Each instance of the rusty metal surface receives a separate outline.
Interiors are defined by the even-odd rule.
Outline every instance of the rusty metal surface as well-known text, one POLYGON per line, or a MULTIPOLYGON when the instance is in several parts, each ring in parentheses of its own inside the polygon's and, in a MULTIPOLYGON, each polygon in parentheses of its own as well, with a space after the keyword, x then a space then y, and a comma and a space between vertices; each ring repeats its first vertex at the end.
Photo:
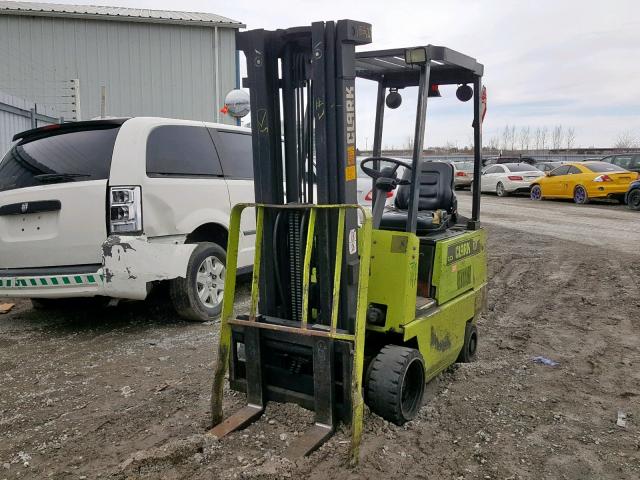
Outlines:
POLYGON ((251 405, 247 405, 237 412, 207 432, 217 438, 221 438, 234 431, 244 428, 261 416, 264 411, 264 408, 251 405))
POLYGON ((288 447, 285 453, 285 456, 290 459, 300 458, 308 455, 318 448, 333 434, 333 429, 329 426, 320 424, 316 424, 306 432, 288 447))

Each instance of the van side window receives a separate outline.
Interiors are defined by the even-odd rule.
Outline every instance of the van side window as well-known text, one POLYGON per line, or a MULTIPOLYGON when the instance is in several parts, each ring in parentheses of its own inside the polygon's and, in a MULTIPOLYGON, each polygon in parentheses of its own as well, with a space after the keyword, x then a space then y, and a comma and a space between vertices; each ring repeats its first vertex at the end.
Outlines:
POLYGON ((235 131, 215 130, 211 129, 212 135, 215 141, 221 160, 223 171, 226 178, 233 179, 254 179, 253 168, 252 143, 252 138, 250 133, 239 132, 235 131))
POLYGON ((146 165, 148 175, 195 176, 222 176, 222 171, 219 159, 210 136, 206 128, 202 127, 183 125, 165 125, 154 128, 149 135, 147 142, 146 165))

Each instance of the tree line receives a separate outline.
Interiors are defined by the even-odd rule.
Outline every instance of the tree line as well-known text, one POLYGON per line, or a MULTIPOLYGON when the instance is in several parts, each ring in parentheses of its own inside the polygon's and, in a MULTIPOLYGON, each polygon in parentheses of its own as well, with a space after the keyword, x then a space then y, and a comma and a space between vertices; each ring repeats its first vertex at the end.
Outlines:
POLYGON ((564 148, 569 149, 574 148, 576 136, 575 128, 558 125, 552 128, 545 126, 533 128, 529 126, 518 127, 507 125, 503 129, 500 135, 496 135, 490 138, 486 145, 489 148, 495 150, 508 150, 512 151, 519 150, 524 151, 535 150, 558 149, 564 148))

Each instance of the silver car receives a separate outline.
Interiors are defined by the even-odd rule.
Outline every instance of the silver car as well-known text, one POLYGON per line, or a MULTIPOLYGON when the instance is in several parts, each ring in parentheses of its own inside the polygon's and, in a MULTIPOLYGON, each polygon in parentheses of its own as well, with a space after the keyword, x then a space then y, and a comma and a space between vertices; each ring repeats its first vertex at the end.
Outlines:
POLYGON ((474 176, 473 172, 474 166, 473 162, 452 162, 454 169, 454 189, 460 189, 470 187, 473 181, 474 176))

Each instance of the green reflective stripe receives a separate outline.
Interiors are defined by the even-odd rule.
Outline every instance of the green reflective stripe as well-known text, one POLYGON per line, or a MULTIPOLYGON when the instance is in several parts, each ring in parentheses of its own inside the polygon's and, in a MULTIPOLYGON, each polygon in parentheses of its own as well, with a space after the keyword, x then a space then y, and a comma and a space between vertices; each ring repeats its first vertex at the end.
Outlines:
POLYGON ((67 285, 71 286, 76 285, 96 285, 104 281, 104 275, 100 273, 96 274, 90 274, 69 276, 53 277, 37 277, 15 278, 0 278, 0 288, 10 288, 33 287, 67 285))

